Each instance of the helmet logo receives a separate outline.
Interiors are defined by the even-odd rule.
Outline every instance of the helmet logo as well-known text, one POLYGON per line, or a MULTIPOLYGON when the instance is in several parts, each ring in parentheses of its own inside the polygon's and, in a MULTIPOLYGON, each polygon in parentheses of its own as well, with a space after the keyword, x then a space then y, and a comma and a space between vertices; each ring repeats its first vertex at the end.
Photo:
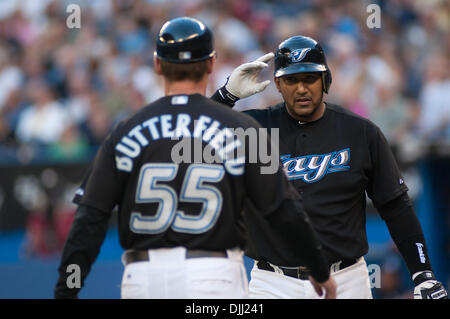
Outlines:
POLYGON ((179 59, 182 60, 187 60, 191 59, 191 52, 187 51, 183 51, 179 52, 179 59))
POLYGON ((301 49, 297 49, 293 51, 290 54, 292 64, 293 63, 299 62, 304 59, 306 55, 311 49, 312 48, 303 48, 301 49))

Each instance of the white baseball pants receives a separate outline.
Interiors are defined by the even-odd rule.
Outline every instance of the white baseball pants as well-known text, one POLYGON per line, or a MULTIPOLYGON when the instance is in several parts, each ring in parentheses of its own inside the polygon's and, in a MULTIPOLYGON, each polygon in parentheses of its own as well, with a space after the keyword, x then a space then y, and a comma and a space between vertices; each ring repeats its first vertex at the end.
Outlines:
POLYGON ((182 247, 155 249, 149 250, 149 261, 144 261, 129 263, 125 268, 122 279, 121 290, 121 298, 126 299, 165 299, 235 299, 248 298, 248 281, 243 261, 243 252, 239 250, 227 250, 228 258, 212 257, 192 258, 186 259, 186 249, 182 247))
MULTIPOLYGON (((258 269, 255 261, 251 274, 251 278, 249 286, 249 292, 250 298, 266 299, 270 298, 281 299, 321 299, 325 296, 319 297, 315 291, 309 280, 302 280, 286 276, 281 273, 274 272, 258 269)), ((372 299, 371 285, 366 262, 362 256, 355 264, 336 272, 331 269, 331 274, 336 282, 337 286, 337 299, 372 299)))

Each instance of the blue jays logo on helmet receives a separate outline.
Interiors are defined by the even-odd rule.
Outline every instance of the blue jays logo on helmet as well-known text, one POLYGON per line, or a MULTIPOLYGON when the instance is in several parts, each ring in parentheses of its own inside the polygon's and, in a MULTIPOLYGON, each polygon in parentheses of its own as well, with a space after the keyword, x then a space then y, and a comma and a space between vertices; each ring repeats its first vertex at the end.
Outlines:
POLYGON ((293 63, 299 62, 304 59, 306 55, 311 49, 312 48, 301 48, 303 49, 299 49, 293 50, 290 54, 292 64, 293 63))

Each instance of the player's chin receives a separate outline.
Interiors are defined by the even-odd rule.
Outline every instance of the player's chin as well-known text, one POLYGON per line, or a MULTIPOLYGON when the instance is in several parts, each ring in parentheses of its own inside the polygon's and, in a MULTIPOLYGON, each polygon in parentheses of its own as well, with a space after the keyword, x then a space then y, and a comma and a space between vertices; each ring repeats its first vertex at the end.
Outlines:
POLYGON ((304 105, 306 104, 300 104, 300 105, 296 103, 294 108, 295 114, 299 115, 297 116, 306 117, 311 116, 314 112, 315 109, 313 104, 311 103, 304 105))

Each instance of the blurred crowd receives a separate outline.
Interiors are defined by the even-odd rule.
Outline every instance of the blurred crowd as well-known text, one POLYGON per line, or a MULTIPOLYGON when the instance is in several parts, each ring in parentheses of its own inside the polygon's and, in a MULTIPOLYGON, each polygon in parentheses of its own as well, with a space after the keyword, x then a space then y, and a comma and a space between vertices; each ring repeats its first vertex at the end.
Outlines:
MULTIPOLYGON (((227 77, 235 67, 274 50, 280 42, 294 35, 306 35, 318 40, 324 48, 333 77, 331 89, 325 100, 342 105, 380 126, 390 143, 402 147, 404 160, 414 161, 428 144, 450 145, 450 1, 444 0, 220 0, 1 0, 0 5, 0 163, 18 162, 89 161, 101 142, 116 123, 146 104, 164 95, 162 79, 153 72, 153 53, 157 33, 165 21, 178 16, 198 17, 214 31, 217 64, 208 88, 209 95, 224 84, 227 77), (77 4, 81 9, 80 28, 69 28, 72 10, 67 10, 70 4, 77 4), (376 12, 367 9, 371 3, 381 7, 380 28, 369 28, 367 22, 376 12)), ((73 207, 65 205, 70 199, 53 208, 48 197, 40 196, 28 215, 25 255, 49 256, 60 250, 73 218, 73 207)), ((398 296, 400 268, 397 252, 383 262, 383 290, 379 290, 380 297, 398 296)), ((281 97, 272 83, 264 92, 238 102, 235 109, 262 108, 281 102, 281 97)), ((261 75, 261 80, 273 78, 273 62, 261 75)))
MULTIPOLYGON (((38 155, 45 159, 84 159, 89 157, 115 123, 144 105, 162 96, 162 80, 153 72, 152 61, 156 34, 165 21, 177 16, 193 16, 203 21, 214 31, 218 65, 208 88, 210 94, 225 83, 227 77, 235 67, 274 49, 284 39, 299 34, 313 37, 321 42, 326 52, 333 77, 333 83, 327 100, 344 106, 379 125, 391 143, 402 145, 450 141, 450 2, 443 0, 336 1, 316 0, 294 1, 214 0, 77 0, 5 0, 0 2, 0 154, 4 160, 17 158, 25 163, 38 155), (381 8, 381 28, 368 28, 367 21, 372 12, 366 8, 373 2, 381 8), (69 28, 67 22, 72 12, 67 10, 69 4, 78 4, 81 9, 81 28, 69 28)), ((238 102, 236 109, 260 108, 280 102, 281 98, 273 84, 261 94, 238 102)), ((262 79, 272 79, 273 63, 262 75, 262 79)))

